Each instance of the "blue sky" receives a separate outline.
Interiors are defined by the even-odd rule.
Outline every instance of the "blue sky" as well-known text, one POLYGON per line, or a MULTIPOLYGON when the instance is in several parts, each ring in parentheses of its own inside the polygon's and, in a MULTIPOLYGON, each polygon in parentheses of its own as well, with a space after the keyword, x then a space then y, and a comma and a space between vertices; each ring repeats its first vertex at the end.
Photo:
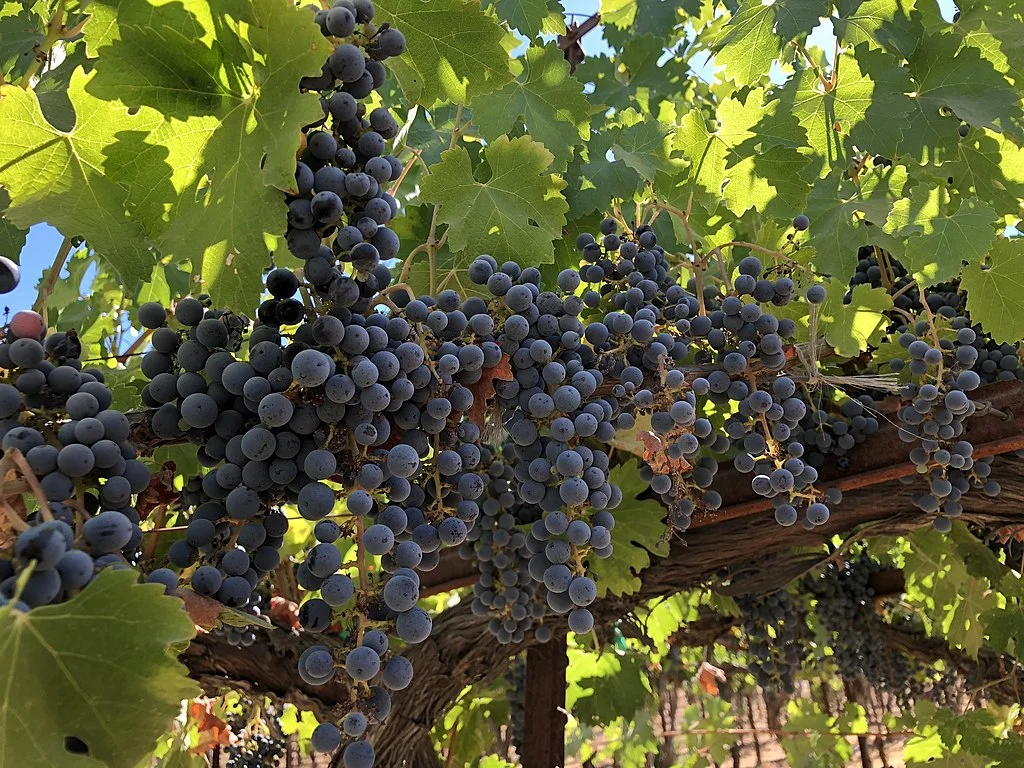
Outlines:
MULTIPOLYGON (((22 277, 18 289, 2 297, 4 304, 14 310, 30 307, 35 299, 37 286, 45 269, 50 266, 62 240, 61 234, 47 225, 37 225, 30 230, 27 243, 21 254, 22 277)), ((808 40, 809 44, 823 49, 830 59, 833 51, 831 22, 825 21, 816 28, 808 40)), ((567 14, 578 14, 578 22, 597 11, 601 0, 561 0, 567 14)), ((583 42, 584 49, 590 55, 608 54, 611 50, 605 41, 599 27, 586 36, 583 42)), ((705 60, 691 67, 694 74, 706 80, 712 78, 714 69, 713 61, 705 60)), ((951 19, 953 5, 952 0, 938 0, 944 16, 951 19)))

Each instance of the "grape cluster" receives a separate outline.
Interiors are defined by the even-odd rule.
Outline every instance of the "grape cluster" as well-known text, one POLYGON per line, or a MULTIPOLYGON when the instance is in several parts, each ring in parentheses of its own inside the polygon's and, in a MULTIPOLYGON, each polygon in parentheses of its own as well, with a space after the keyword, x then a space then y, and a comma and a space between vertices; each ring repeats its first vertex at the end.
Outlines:
POLYGON ((849 461, 847 454, 857 445, 878 432, 879 423, 876 415, 878 404, 870 394, 863 394, 855 398, 847 398, 836 402, 834 397, 820 399, 813 409, 807 409, 805 415, 791 431, 791 437, 805 446, 806 452, 803 458, 806 463, 816 469, 823 467, 828 459, 834 458, 839 469, 848 469, 849 461))
POLYGON ((977 406, 968 393, 981 386, 981 377, 972 369, 977 351, 973 345, 978 337, 966 318, 958 317, 952 322, 955 338, 937 338, 928 319, 917 322, 911 331, 906 329, 898 336, 899 345, 906 350, 906 358, 896 358, 890 364, 895 371, 907 370, 911 380, 900 388, 901 405, 897 413, 900 424, 899 438, 912 446, 909 455, 919 474, 928 481, 928 492, 914 495, 913 502, 924 512, 937 514, 932 523, 938 531, 948 532, 953 520, 962 514, 961 496, 975 486, 992 497, 999 493, 999 484, 989 477, 991 472, 990 460, 974 460, 974 447, 966 435, 967 419, 977 411, 977 406))
MULTIPOLYGON (((862 246, 859 250, 855 273, 850 282, 851 289, 858 285, 867 285, 873 288, 884 288, 894 295, 893 305, 899 310, 916 315, 923 311, 921 290, 902 264, 891 255, 872 246, 862 246), (879 263, 880 254, 884 264, 879 263)), ((925 300, 931 312, 942 317, 952 318, 963 314, 966 302, 966 294, 959 289, 958 283, 948 282, 929 287, 925 292, 925 300)), ((850 303, 852 296, 852 291, 844 297, 844 303, 850 303)))
POLYGON ((885 643, 880 631, 884 620, 875 607, 875 592, 871 585, 871 577, 883 567, 865 552, 852 559, 830 564, 816 577, 808 577, 807 590, 816 597, 816 612, 833 651, 832 658, 841 676, 848 680, 864 678, 874 687, 892 693, 902 705, 914 695, 910 685, 914 678, 914 667, 901 653, 885 643))
MULTIPOLYGON (((782 373, 787 363, 784 346, 796 331, 792 319, 775 317, 769 309, 792 301, 796 284, 787 276, 769 279, 760 260, 750 255, 741 261, 731 292, 724 294, 718 285, 704 285, 698 298, 696 278, 684 288, 674 281, 653 231, 642 227, 626 237, 616 234, 615 221, 605 221, 600 244, 592 236, 581 236, 577 243, 585 260, 594 262, 579 269, 581 279, 601 284, 599 290, 583 293, 584 302, 596 307, 603 298, 622 309, 588 325, 585 334, 600 357, 609 358, 609 372, 620 382, 612 388, 612 397, 630 400, 616 420, 615 428, 632 429, 638 414, 650 414, 652 434, 656 435, 664 456, 642 472, 669 507, 673 528, 685 531, 695 508, 719 509, 722 495, 711 487, 724 456, 739 451, 733 463, 742 472, 753 473, 752 489, 776 503, 779 522, 791 526, 803 508, 805 524, 813 527, 829 520, 828 502, 838 502, 838 491, 819 492, 814 487, 818 471, 801 459, 805 447, 792 433, 808 410, 793 380, 782 373), (700 413, 707 402, 715 406, 735 405, 735 412, 726 421, 723 435, 700 413)), ((825 292, 817 285, 808 291, 808 301, 821 302, 825 292)))
POLYGON ((806 624, 796 602, 788 592, 783 590, 767 595, 737 597, 736 602, 743 615, 742 629, 748 642, 747 653, 748 663, 758 685, 765 689, 780 690, 792 694, 795 689, 795 673, 799 670, 806 641, 806 624))
POLYGON ((19 311, 10 319, 0 342, 0 433, 4 452, 18 451, 39 482, 46 505, 28 516, 28 527, 18 533, 11 559, 0 559, 0 602, 14 601, 20 611, 68 599, 86 586, 98 570, 108 567, 127 568, 137 564, 143 536, 133 497, 147 488, 151 475, 130 440, 131 425, 125 413, 111 407, 114 398, 99 368, 84 368, 80 359, 81 345, 74 331, 47 334, 42 319, 36 312, 19 311), (19 591, 18 580, 25 569, 32 571, 19 591))
MULTIPOLYGON (((319 301, 333 309, 364 312, 371 307, 375 296, 390 284, 391 273, 381 262, 396 258, 401 241, 387 225, 399 210, 397 201, 385 188, 402 174, 401 162, 385 152, 387 142, 398 135, 399 125, 386 107, 380 106, 368 111, 364 100, 384 85, 387 76, 383 61, 404 52, 406 44, 402 32, 386 24, 377 27, 373 22, 375 10, 370 0, 337 0, 329 10, 307 5, 324 35, 336 45, 319 76, 303 78, 301 88, 320 92, 324 118, 303 134, 303 147, 295 172, 295 194, 288 195, 288 228, 285 239, 289 251, 304 262, 301 273, 319 301), (340 268, 345 263, 352 268, 346 271, 340 268)), ((256 315, 264 323, 274 326, 299 324, 308 314, 305 305, 295 296, 300 282, 293 271, 282 268, 270 273, 266 285, 271 297, 262 303, 256 315)))
MULTIPOLYGON (((518 493, 514 470, 514 444, 505 443, 502 457, 495 457, 490 447, 484 447, 482 465, 487 467, 488 482, 480 504, 481 516, 469 532, 467 540, 458 551, 463 559, 475 559, 481 572, 473 588, 474 598, 470 606, 475 615, 491 617, 488 628, 500 643, 521 642, 527 632, 545 614, 544 603, 534 599, 538 590, 544 589, 533 577, 529 569, 532 556, 543 547, 533 535, 517 528, 535 507, 525 504, 518 493)), ((549 625, 536 626, 536 635, 542 642, 550 638, 551 631, 549 625)))
POLYGON ((286 748, 285 740, 278 735, 281 731, 280 723, 273 707, 261 708, 257 722, 250 722, 248 717, 255 709, 252 702, 242 699, 244 710, 242 714, 234 713, 227 717, 234 739, 226 748, 227 755, 226 768, 275 768, 284 756, 286 748))

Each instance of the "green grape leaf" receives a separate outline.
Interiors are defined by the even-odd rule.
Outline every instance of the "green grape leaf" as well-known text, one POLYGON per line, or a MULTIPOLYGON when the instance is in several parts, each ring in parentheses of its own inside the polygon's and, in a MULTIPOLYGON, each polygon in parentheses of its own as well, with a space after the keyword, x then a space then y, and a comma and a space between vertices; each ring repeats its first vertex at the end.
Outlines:
POLYGON ((874 47, 880 47, 901 58, 907 58, 913 54, 924 34, 923 25, 919 16, 914 13, 914 0, 838 0, 838 18, 833 19, 835 33, 845 43, 855 46, 865 42, 874 47))
POLYGON ((943 34, 927 36, 909 60, 909 71, 914 80, 909 102, 913 108, 913 131, 906 132, 900 149, 920 160, 944 160, 956 155, 958 117, 973 126, 982 127, 1020 137, 1024 120, 1019 95, 977 48, 962 46, 956 37, 943 34))
POLYGON ((0 9, 0 80, 7 82, 15 82, 35 59, 33 47, 44 41, 48 19, 46 15, 47 3, 34 0, 22 0, 22 2, 4 3, 0 9))
POLYGON ((1024 38, 1020 33, 1022 11, 1020 0, 964 0, 957 5, 961 12, 956 27, 957 32, 963 34, 964 43, 982 51, 985 58, 991 61, 998 71, 1011 75, 1014 81, 1019 83, 1024 72, 1024 38))
POLYGON ((639 174, 642 178, 652 179, 659 173, 672 174, 681 168, 682 162, 671 157, 673 146, 672 128, 653 118, 646 118, 634 109, 630 109, 622 114, 623 127, 612 146, 612 151, 616 159, 620 159, 639 174))
MULTIPOLYGON (((851 53, 841 53, 838 62, 838 77, 835 87, 827 93, 823 90, 817 74, 805 66, 778 93, 778 99, 789 108, 807 133, 807 143, 824 162, 819 170, 822 177, 833 167, 848 168, 851 162, 853 145, 877 154, 894 157, 903 133, 911 126, 907 118, 914 106, 904 94, 912 89, 908 71, 894 57, 862 44, 851 53)), ((779 115, 785 115, 788 110, 778 110, 779 115)))
POLYGON ((665 521, 666 511, 663 505, 653 499, 638 499, 639 495, 648 489, 648 485, 639 477, 639 460, 632 459, 613 468, 610 473, 610 482, 619 486, 623 496, 622 504, 616 510, 617 525, 612 530, 613 555, 607 559, 589 558, 588 565, 597 583, 599 598, 611 594, 620 596, 636 592, 642 585, 638 574, 649 565, 652 554, 663 557, 668 554, 669 546, 665 521))
POLYGON ((891 309, 893 305, 892 299, 885 287, 873 288, 867 285, 858 285, 852 290, 850 304, 844 304, 843 300, 848 290, 848 281, 840 279, 831 279, 825 282, 826 299, 819 307, 819 327, 824 334, 825 339, 835 350, 838 355, 852 358, 879 341, 884 334, 889 322, 884 312, 891 309))
POLYGON ((990 253, 986 264, 972 263, 963 268, 961 287, 967 292, 967 307, 973 322, 979 323, 996 341, 1014 344, 1024 337, 1024 244, 1016 239, 999 238, 990 253))
POLYGON ((560 6, 556 0, 495 0, 494 7, 499 18, 507 22, 512 29, 518 30, 521 34, 530 39, 535 38, 542 30, 557 33, 565 32, 565 25, 560 6))
POLYGON ((590 135, 590 118, 595 110, 582 92, 584 86, 569 73, 569 67, 560 49, 553 45, 529 48, 521 61, 523 70, 517 79, 495 92, 477 97, 473 104, 473 121, 483 138, 490 142, 503 133, 508 133, 520 118, 525 122, 533 139, 540 142, 552 153, 557 168, 564 168, 573 153, 573 148, 585 142, 590 135))
POLYGON ((87 93, 88 84, 95 74, 86 75, 80 68, 74 74, 67 94, 75 109, 78 121, 70 131, 61 132, 45 121, 36 93, 13 86, 0 86, 0 121, 6 128, 6 140, 0 143, 0 182, 11 198, 3 218, 20 229, 45 221, 67 237, 82 236, 116 269, 124 285, 134 287, 149 277, 156 258, 147 246, 146 230, 126 214, 129 190, 104 171, 111 145, 118 134, 146 133, 162 120, 153 110, 143 109, 131 116, 120 104, 100 100, 87 93))
POLYGON ((163 253, 175 260, 191 260, 195 277, 217 306, 250 306, 257 300, 262 287, 261 274, 269 261, 266 236, 284 235, 286 210, 280 190, 294 189, 294 159, 300 142, 300 128, 322 117, 318 94, 301 92, 296 86, 302 76, 318 74, 331 48, 308 13, 285 0, 258 0, 245 8, 242 18, 252 17, 244 41, 224 29, 218 13, 231 14, 237 3, 225 0, 224 8, 197 1, 185 12, 152 15, 150 8, 141 5, 135 13, 97 3, 90 7, 102 32, 96 35, 97 77, 90 90, 102 96, 155 107, 173 117, 147 135, 126 131, 108 151, 107 171, 132 190, 139 217, 167 222, 158 239, 163 253), (164 50, 158 63, 151 63, 154 45, 164 50), (166 71, 159 62, 174 60, 176 69, 166 71))
POLYGON ((958 117, 971 125, 1020 136, 1024 115, 1020 103, 1019 95, 978 48, 960 45, 954 36, 934 35, 925 39, 909 62, 917 87, 914 97, 922 113, 935 113, 944 108, 949 109, 958 117))
MULTIPOLYGON (((863 173, 858 185, 844 179, 837 182, 831 178, 817 182, 809 195, 805 211, 811 222, 808 244, 815 248, 814 263, 820 273, 848 279, 853 276, 859 258, 858 253, 860 246, 871 243, 871 238, 882 234, 879 228, 891 211, 892 199, 902 196, 908 175, 906 166, 893 166, 888 168, 877 167, 863 173), (864 222, 871 222, 877 226, 867 227, 864 222)), ((903 249, 889 248, 897 254, 903 249)))
POLYGON ((440 100, 467 105, 476 96, 492 92, 512 80, 508 54, 502 43, 506 33, 493 15, 484 12, 476 0, 377 0, 374 23, 389 23, 403 32, 407 41, 407 49, 400 59, 388 61, 409 100, 429 108, 440 100))
POLYGON ((1018 658, 1024 648, 1019 639, 1024 636, 1024 579, 1011 572, 1007 571, 999 583, 998 590, 1007 600, 1004 608, 994 608, 983 613, 980 618, 985 627, 986 635, 992 648, 1002 654, 1011 650, 1010 641, 1013 641, 1013 652, 1018 658))
POLYGON ((1002 135, 980 128, 974 128, 967 137, 960 139, 956 158, 939 166, 935 174, 944 183, 952 176, 952 186, 965 196, 975 195, 993 205, 1000 215, 1018 215, 1024 192, 1024 151, 1002 135))
POLYGON ((689 175, 698 194, 696 198, 706 209, 713 210, 722 199, 731 212, 739 216, 752 207, 769 216, 787 216, 804 208, 809 187, 799 176, 810 160, 794 148, 777 144, 766 149, 758 147, 760 138, 754 129, 767 110, 762 106, 764 91, 756 90, 747 94, 745 104, 733 98, 722 101, 717 110, 717 130, 709 132, 701 110, 694 110, 685 115, 674 137, 674 146, 690 163, 689 175))
POLYGON ((597 658, 588 653, 582 653, 574 649, 570 654, 570 668, 584 671, 585 677, 573 677, 571 685, 575 694, 571 702, 567 699, 567 706, 581 723, 592 726, 606 726, 619 718, 636 712, 641 709, 651 696, 643 654, 635 653, 622 654, 606 653, 597 658))
POLYGON ((948 627, 944 627, 948 640, 962 647, 972 658, 976 658, 983 643, 985 632, 985 625, 981 617, 997 607, 998 599, 996 594, 988 589, 987 581, 979 579, 971 579, 964 587, 959 600, 948 622, 948 627))
POLYGON ((27 229, 18 227, 4 217, 4 213, 10 202, 9 193, 4 189, 0 187, 0 256, 6 257, 18 264, 21 251, 25 244, 28 234, 27 229))
POLYGON ((22 768, 134 768, 178 714, 181 700, 199 694, 198 686, 187 678, 185 667, 175 660, 172 648, 190 641, 195 631, 179 599, 165 596, 161 585, 137 584, 137 571, 106 569, 81 593, 66 603, 37 608, 26 614, 0 607, 0 682, 8 693, 17 692, 16 700, 7 695, 0 716, 0 765, 22 768), (88 755, 74 755, 65 749, 65 738, 73 735, 88 746, 88 755))
POLYGON ((783 44, 796 37, 809 32, 819 23, 819 17, 827 16, 829 3, 819 0, 779 0, 768 5, 758 0, 744 0, 714 43, 716 64, 724 66, 726 75, 738 85, 748 85, 767 75, 772 63, 780 55, 783 44))
MULTIPOLYGON (((974 574, 976 569, 967 565, 961 552, 962 547, 950 547, 950 537, 930 529, 917 531, 909 537, 910 548, 905 557, 904 571, 907 578, 906 598, 909 604, 917 608, 930 635, 943 637, 951 643, 964 648, 972 657, 976 657, 985 633, 984 623, 978 618, 988 611, 997 607, 998 597, 990 588, 988 579, 974 574)), ((966 541, 970 534, 956 529, 964 527, 961 522, 954 522, 953 540, 966 541)))
POLYGON ((548 172, 553 159, 550 152, 527 136, 512 139, 502 136, 486 147, 483 154, 486 166, 480 166, 475 175, 468 152, 461 146, 444 152, 441 160, 421 182, 421 199, 440 205, 439 220, 448 226, 448 243, 452 251, 461 253, 459 268, 464 268, 481 253, 491 253, 499 263, 529 254, 532 264, 552 263, 554 256, 553 241, 560 236, 568 207, 561 193, 566 183, 560 178, 548 172))
POLYGON ((884 227, 888 233, 907 238, 906 247, 902 262, 918 283, 926 287, 954 277, 961 271, 962 263, 979 263, 989 251, 995 236, 996 214, 990 205, 973 197, 951 202, 944 189, 923 183, 912 189, 910 195, 895 202, 884 227))
POLYGON ((584 151, 586 156, 576 156, 564 176, 569 182, 564 192, 573 215, 577 217, 596 211, 604 211, 612 199, 631 199, 641 183, 641 176, 621 159, 608 159, 608 155, 621 129, 613 127, 594 135, 584 151))

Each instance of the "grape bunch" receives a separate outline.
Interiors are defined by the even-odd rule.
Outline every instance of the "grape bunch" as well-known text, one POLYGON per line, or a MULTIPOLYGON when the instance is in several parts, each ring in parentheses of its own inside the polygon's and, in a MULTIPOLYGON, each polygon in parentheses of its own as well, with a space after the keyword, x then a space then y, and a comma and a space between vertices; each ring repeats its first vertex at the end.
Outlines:
MULTIPOLYGON (((304 132, 302 153, 296 165, 294 194, 288 194, 288 227, 285 240, 289 251, 304 262, 301 273, 318 300, 334 310, 347 309, 362 313, 371 307, 375 296, 390 284, 391 273, 383 263, 398 256, 399 238, 387 225, 399 211, 397 200, 385 190, 389 183, 397 181, 403 172, 401 162, 385 152, 387 142, 396 137, 400 127, 385 105, 367 111, 365 100, 387 80, 383 61, 404 52, 406 45, 403 33, 389 25, 374 25, 375 8, 369 0, 337 0, 330 9, 308 6, 322 32, 336 46, 318 76, 302 78, 301 89, 320 92, 324 118, 304 132)), ((306 306, 295 297, 300 282, 291 270, 280 268, 269 274, 266 284, 271 297, 261 304, 256 317, 270 326, 299 324, 307 315, 306 306)))
MULTIPOLYGON (((761 260, 749 255, 738 264, 738 275, 727 293, 714 283, 699 287, 695 277, 684 288, 674 281, 654 232, 645 227, 620 236, 614 219, 601 223, 602 241, 586 234, 576 241, 586 264, 578 271, 581 279, 599 286, 582 294, 586 304, 596 308, 604 301, 619 309, 588 325, 584 334, 599 357, 598 367, 618 380, 610 392, 620 410, 615 423, 617 429, 632 429, 639 414, 649 415, 660 457, 641 472, 670 509, 670 522, 675 530, 686 530, 695 509, 718 510, 722 496, 711 487, 724 457, 736 453, 734 467, 753 476, 751 483, 754 492, 773 499, 780 524, 793 525, 803 509, 805 527, 823 524, 830 518, 828 504, 840 501, 838 490, 816 490, 817 470, 802 459, 806 447, 792 434, 808 409, 793 379, 783 374, 787 364, 785 346, 796 331, 792 319, 775 317, 770 309, 793 301, 796 285, 790 277, 767 278, 761 260), (701 412, 706 404, 736 407, 721 433, 701 412)), ((825 298, 820 285, 808 289, 807 300, 815 304, 825 298)), ((808 226, 803 217, 793 225, 798 232, 808 226)))
POLYGON ((788 592, 783 590, 767 595, 737 597, 736 602, 743 616, 742 629, 747 640, 747 659, 756 682, 762 688, 783 691, 792 695, 795 689, 795 673, 799 670, 806 641, 806 624, 796 602, 788 592))
POLYGON ((242 699, 243 712, 229 714, 228 721, 234 740, 226 747, 227 757, 226 764, 227 768, 275 768, 284 756, 286 748, 285 740, 280 737, 281 726, 273 706, 257 709, 251 701, 242 699), (252 718, 253 712, 258 712, 258 718, 252 718))
MULTIPOLYGON (((460 558, 477 561, 480 575, 473 587, 474 598, 470 608, 476 616, 491 616, 488 628, 500 643, 521 642, 526 634, 545 614, 544 604, 534 598, 542 587, 543 572, 536 581, 529 568, 531 559, 544 545, 530 533, 519 529, 533 507, 523 502, 518 493, 514 471, 515 445, 507 441, 499 458, 488 447, 484 446, 482 466, 486 466, 488 481, 480 506, 481 516, 469 532, 466 542, 459 549, 460 558)), ((550 626, 542 624, 535 628, 536 637, 543 642, 551 638, 550 626)))
POLYGON ((991 477, 990 459, 974 460, 974 447, 967 437, 968 418, 976 413, 977 405, 968 394, 981 386, 981 377, 972 369, 977 351, 974 346, 977 336, 966 317, 958 317, 952 322, 955 338, 939 338, 929 320, 922 320, 899 335, 898 342, 906 352, 906 358, 895 358, 890 364, 893 370, 908 372, 911 380, 900 388, 901 405, 897 413, 900 424, 899 438, 912 446, 909 455, 920 476, 927 480, 929 491, 913 496, 914 504, 924 512, 937 515, 932 522, 937 530, 948 533, 954 519, 962 514, 961 496, 976 486, 991 497, 999 493, 999 484, 991 477))
POLYGON ((848 680, 864 678, 874 687, 892 693, 902 706, 913 697, 912 684, 916 673, 908 659, 884 641, 880 631, 885 621, 875 607, 875 592, 871 584, 871 577, 883 568, 864 551, 856 557, 836 563, 831 563, 817 576, 808 576, 806 590, 816 598, 815 610, 832 648, 832 659, 842 677, 848 680))
POLYGON ((27 526, 17 534, 11 558, 0 559, 0 601, 24 610, 69 599, 89 583, 97 571, 107 567, 126 568, 137 565, 143 536, 133 497, 147 488, 151 475, 147 466, 137 459, 137 451, 130 439, 131 426, 126 414, 112 407, 113 397, 101 369, 82 367, 81 344, 73 331, 47 334, 41 317, 33 311, 15 312, 0 340, 0 444, 6 453, 18 451, 39 482, 43 498, 36 500, 41 506, 28 516, 27 526), (25 570, 31 570, 23 587, 19 590, 18 579, 25 570))

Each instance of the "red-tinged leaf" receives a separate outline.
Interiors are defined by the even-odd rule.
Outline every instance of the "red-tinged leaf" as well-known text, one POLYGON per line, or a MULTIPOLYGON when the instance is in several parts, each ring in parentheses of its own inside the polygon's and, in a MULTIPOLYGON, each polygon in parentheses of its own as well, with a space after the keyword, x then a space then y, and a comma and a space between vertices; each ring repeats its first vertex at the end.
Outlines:
POLYGON ((142 519, 146 519, 151 511, 161 504, 169 504, 178 497, 178 492, 174 488, 174 480, 176 473, 176 468, 173 461, 167 461, 153 474, 150 484, 143 492, 138 495, 137 510, 142 519))
POLYGON ((671 474, 687 472, 691 466, 685 458, 674 459, 668 455, 665 444, 659 436, 649 431, 641 431, 636 434, 644 447, 644 459, 653 470, 660 474, 671 474))
POLYGON ((185 609, 195 626, 208 630, 213 629, 217 624, 223 606, 219 601, 198 594, 187 588, 179 588, 177 594, 185 604, 185 609))
POLYGON ((200 698, 191 703, 189 709, 190 718, 197 724, 198 736, 197 743, 192 745, 190 751, 194 754, 203 754, 217 745, 231 745, 231 730, 227 723, 215 714, 213 701, 207 698, 200 698))
POLYGON ((269 617, 277 624, 287 626, 296 629, 300 627, 298 619, 298 604, 281 596, 272 596, 270 603, 269 617))
POLYGON ((698 670, 697 679, 698 683, 703 691, 710 695, 719 695, 719 682, 724 683, 726 680, 725 672, 721 669, 712 665, 707 662, 703 662, 698 670))
POLYGON ((485 370, 483 375, 479 381, 469 387, 474 397, 474 402, 467 415, 468 419, 482 431, 485 427, 487 409, 495 394, 494 381, 512 381, 514 377, 511 367, 509 355, 503 354, 501 360, 494 366, 485 370))

